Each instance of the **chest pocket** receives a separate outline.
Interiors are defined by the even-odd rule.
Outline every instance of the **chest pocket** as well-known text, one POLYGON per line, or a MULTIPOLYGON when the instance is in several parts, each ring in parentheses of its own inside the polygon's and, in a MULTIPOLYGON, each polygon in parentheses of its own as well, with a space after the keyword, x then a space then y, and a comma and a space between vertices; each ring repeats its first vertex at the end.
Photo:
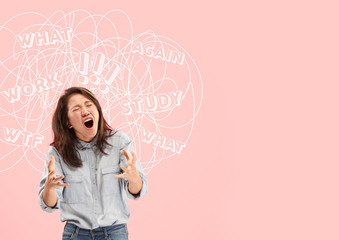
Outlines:
POLYGON ((75 175, 65 174, 64 182, 71 184, 69 185, 71 186, 64 187, 63 194, 63 201, 70 204, 74 203, 83 203, 87 202, 88 198, 87 194, 86 193, 86 189, 83 175, 75 175))
POLYGON ((119 178, 114 178, 114 176, 119 174, 121 173, 119 164, 116 166, 112 166, 106 167, 101 169, 102 177, 103 187, 102 191, 104 196, 111 196, 120 192, 120 189, 119 178))

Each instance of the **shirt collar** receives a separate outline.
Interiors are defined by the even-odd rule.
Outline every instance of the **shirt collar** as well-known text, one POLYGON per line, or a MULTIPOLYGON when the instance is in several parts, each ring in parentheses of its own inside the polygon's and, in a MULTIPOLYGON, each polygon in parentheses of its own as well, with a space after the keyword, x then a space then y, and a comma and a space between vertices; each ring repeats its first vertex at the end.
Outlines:
POLYGON ((79 139, 77 139, 78 141, 77 147, 81 150, 85 149, 94 148, 92 147, 96 146, 97 143, 98 133, 91 142, 86 142, 79 139))

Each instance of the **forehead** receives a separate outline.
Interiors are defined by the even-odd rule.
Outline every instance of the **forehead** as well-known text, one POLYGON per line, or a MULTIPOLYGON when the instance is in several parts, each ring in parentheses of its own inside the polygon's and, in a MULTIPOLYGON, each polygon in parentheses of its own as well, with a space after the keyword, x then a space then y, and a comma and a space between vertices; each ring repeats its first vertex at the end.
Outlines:
POLYGON ((89 98, 81 94, 78 93, 74 93, 76 94, 73 94, 69 97, 67 106, 70 107, 77 105, 80 105, 86 102, 87 101, 92 102, 89 98))

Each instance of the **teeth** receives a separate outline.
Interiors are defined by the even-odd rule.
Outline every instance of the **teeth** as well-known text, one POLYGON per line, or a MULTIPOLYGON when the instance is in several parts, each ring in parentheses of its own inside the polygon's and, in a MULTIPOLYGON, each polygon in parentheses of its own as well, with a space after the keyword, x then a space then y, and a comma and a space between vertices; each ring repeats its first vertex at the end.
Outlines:
POLYGON ((84 121, 86 122, 91 121, 93 119, 88 119, 86 120, 84 121))

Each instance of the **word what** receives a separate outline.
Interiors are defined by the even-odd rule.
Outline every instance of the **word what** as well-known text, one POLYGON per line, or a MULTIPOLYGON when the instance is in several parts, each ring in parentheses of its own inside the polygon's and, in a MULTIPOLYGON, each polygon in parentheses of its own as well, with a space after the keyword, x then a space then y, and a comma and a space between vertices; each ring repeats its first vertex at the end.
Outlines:
POLYGON ((59 43, 71 42, 71 34, 73 30, 70 28, 67 28, 63 29, 53 29, 53 30, 49 32, 47 31, 37 32, 19 35, 16 35, 16 38, 22 48, 31 48, 34 44, 35 42, 36 46, 48 45, 53 45, 59 43))
POLYGON ((156 133, 146 130, 145 129, 141 127, 141 140, 149 144, 149 143, 153 142, 154 145, 164 149, 167 150, 180 154, 183 148, 186 146, 185 143, 171 139, 167 139, 166 137, 159 135, 156 133))

